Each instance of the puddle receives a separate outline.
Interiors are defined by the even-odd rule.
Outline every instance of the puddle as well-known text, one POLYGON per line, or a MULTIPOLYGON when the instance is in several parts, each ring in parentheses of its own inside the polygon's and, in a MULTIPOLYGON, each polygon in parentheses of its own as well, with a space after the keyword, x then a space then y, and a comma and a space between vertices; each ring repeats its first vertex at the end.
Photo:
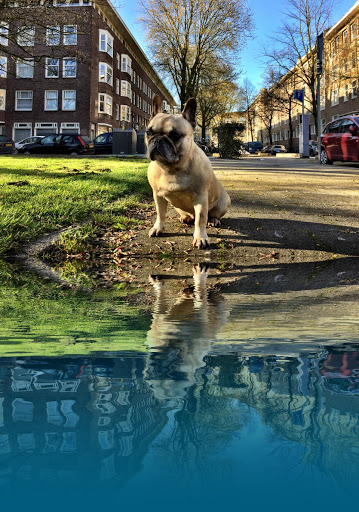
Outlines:
POLYGON ((187 510, 202 508, 213 510, 228 502, 237 507, 295 509, 334 506, 356 503, 359 457, 359 291, 357 258, 344 258, 339 260, 291 264, 265 264, 238 269, 228 275, 204 264, 151 276, 146 282, 93 291, 68 288, 54 281, 46 282, 28 271, 8 276, 0 288, 0 311, 2 322, 0 337, 0 481, 3 505, 18 509, 44 503, 56 509, 72 506, 93 510, 101 506, 187 510))

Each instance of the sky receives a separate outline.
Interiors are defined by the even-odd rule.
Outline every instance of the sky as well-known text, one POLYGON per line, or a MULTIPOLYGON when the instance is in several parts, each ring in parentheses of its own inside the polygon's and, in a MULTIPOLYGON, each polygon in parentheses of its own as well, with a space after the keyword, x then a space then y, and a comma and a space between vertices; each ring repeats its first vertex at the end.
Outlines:
MULTIPOLYGON (((281 24, 282 13, 285 9, 286 4, 286 0, 248 0, 248 4, 253 12, 253 17, 255 25, 254 38, 248 41, 247 46, 241 54, 241 72, 240 81, 245 77, 249 79, 255 87, 259 89, 262 81, 261 77, 264 71, 264 67, 261 61, 262 47, 268 42, 269 38, 281 24)), ((136 20, 137 14, 136 0, 124 0, 120 1, 112 0, 113 5, 116 7, 119 14, 147 56, 146 46, 143 31, 136 20)), ((337 6, 333 13, 333 25, 355 4, 356 0, 338 0, 337 6)))

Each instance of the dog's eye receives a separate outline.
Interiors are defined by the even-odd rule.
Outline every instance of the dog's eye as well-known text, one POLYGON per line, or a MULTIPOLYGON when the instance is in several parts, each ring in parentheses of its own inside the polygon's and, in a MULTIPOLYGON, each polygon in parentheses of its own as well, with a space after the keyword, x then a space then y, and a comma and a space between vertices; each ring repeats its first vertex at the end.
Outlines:
POLYGON ((174 142, 175 142, 179 141, 182 136, 182 134, 175 130, 172 130, 168 135, 169 138, 174 142))
POLYGON ((153 133, 154 132, 150 129, 148 129, 147 131, 146 129, 146 134, 147 136, 151 136, 153 133))

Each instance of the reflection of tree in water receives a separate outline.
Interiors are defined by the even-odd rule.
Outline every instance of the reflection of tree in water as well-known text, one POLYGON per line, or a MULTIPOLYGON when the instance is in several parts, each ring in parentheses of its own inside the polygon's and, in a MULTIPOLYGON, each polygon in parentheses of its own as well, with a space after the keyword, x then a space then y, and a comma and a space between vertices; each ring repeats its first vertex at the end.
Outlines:
MULTIPOLYGON (((322 478, 329 478, 335 483, 348 488, 355 484, 359 462, 359 396, 334 394, 322 377, 319 355, 281 360, 275 357, 239 357, 235 355, 209 356, 205 358, 206 366, 197 371, 196 378, 197 383, 188 389, 180 409, 175 412, 171 435, 164 439, 161 448, 171 465, 175 465, 182 474, 189 476, 196 470, 205 478, 211 476, 211 472, 217 476, 219 467, 224 467, 222 477, 230 478, 231 466, 226 457, 226 449, 238 436, 245 437, 253 419, 253 414, 256 410, 261 416, 264 425, 268 425, 268 447, 272 452, 268 455, 286 463, 294 477, 299 478, 310 468, 315 468, 317 483, 322 478)), ((329 359, 324 355, 324 361, 329 359)))

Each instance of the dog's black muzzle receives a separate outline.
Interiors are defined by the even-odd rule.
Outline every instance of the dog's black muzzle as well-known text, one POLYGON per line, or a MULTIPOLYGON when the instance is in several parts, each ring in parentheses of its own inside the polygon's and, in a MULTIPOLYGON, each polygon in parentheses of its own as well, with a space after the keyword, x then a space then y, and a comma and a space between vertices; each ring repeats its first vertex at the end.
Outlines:
POLYGON ((154 135, 148 142, 148 155, 151 160, 159 160, 163 159, 169 163, 176 163, 179 159, 176 149, 173 142, 166 136, 158 135, 154 135))

